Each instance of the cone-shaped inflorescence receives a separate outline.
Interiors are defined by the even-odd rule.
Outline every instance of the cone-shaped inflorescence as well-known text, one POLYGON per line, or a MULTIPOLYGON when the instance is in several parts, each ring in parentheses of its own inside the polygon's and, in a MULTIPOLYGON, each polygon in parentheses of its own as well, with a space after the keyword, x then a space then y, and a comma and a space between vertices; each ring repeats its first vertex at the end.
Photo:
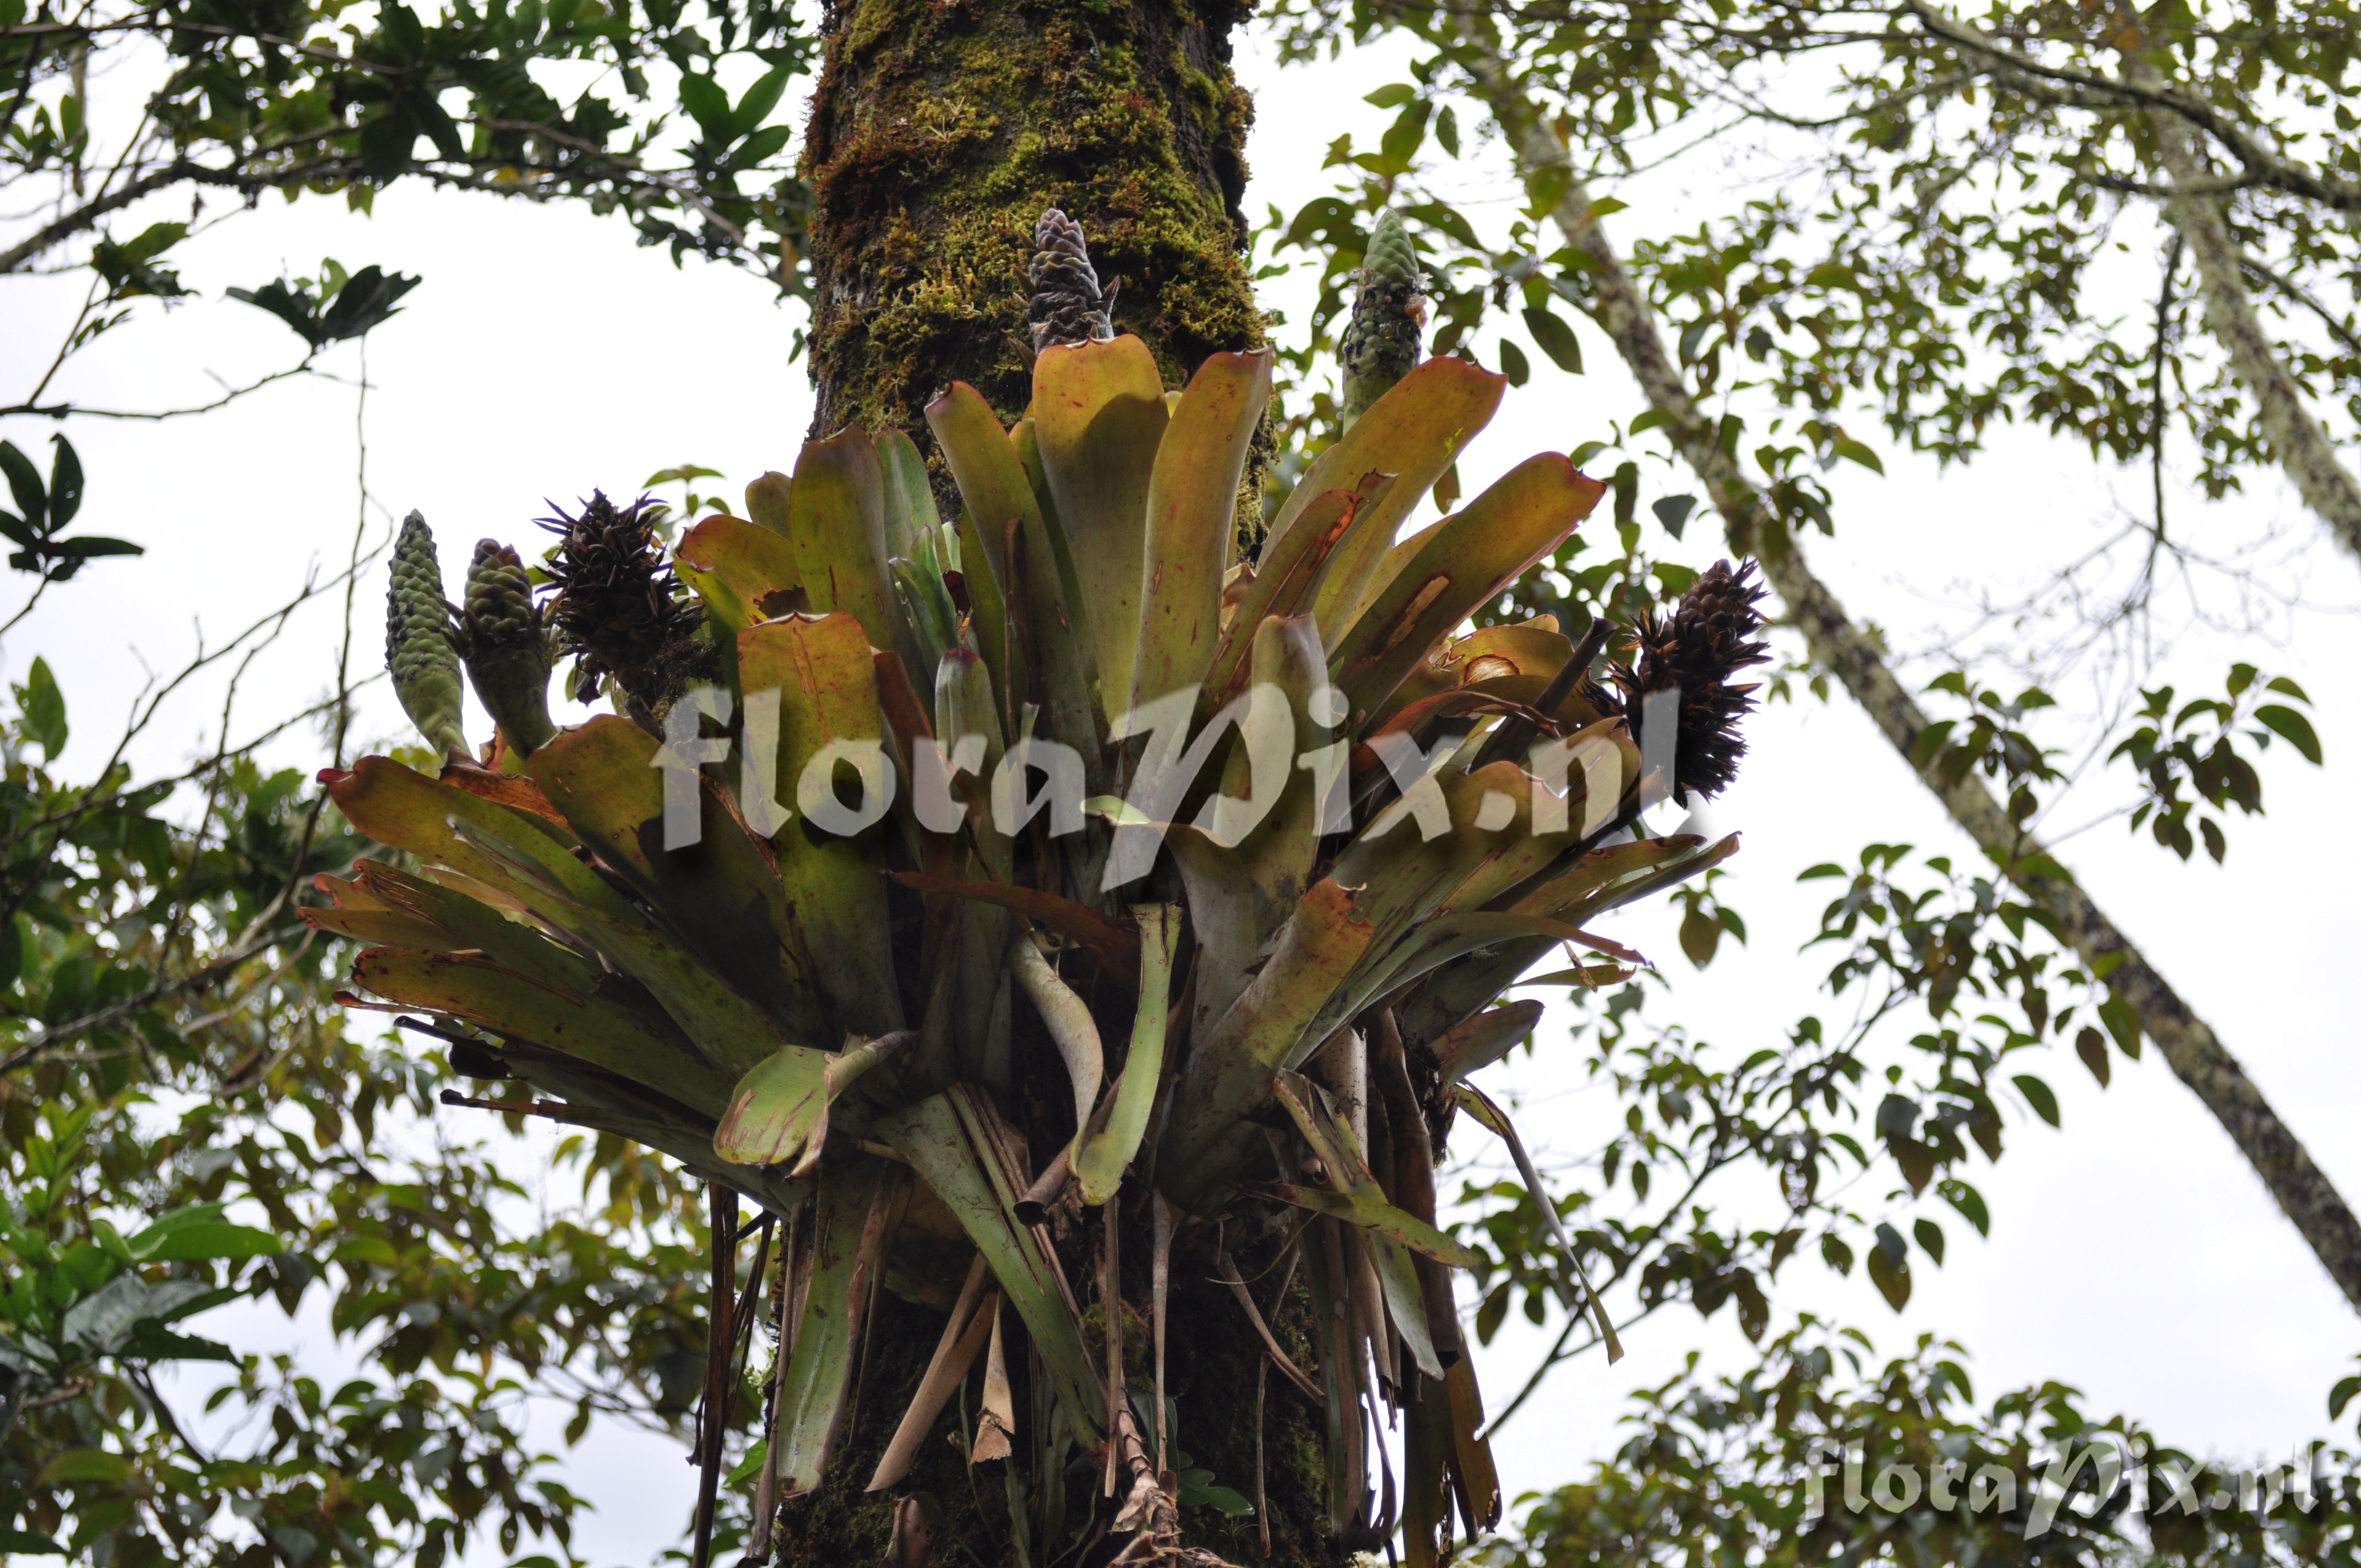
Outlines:
POLYGON ((1732 685, 1729 678, 1741 669, 1767 660, 1767 644, 1755 640, 1763 621, 1757 606, 1765 592, 1750 560, 1735 569, 1722 559, 1702 575, 1668 615, 1644 611, 1632 630, 1638 646, 1631 663, 1612 665, 1610 674, 1625 714, 1636 722, 1644 695, 1677 685, 1680 695, 1675 790, 1711 797, 1729 785, 1745 750, 1738 720, 1753 707, 1754 683, 1732 685))
POLYGON ((1378 218, 1358 275, 1359 288, 1338 352, 1343 373, 1343 423, 1349 426, 1419 363, 1426 313, 1422 277, 1411 237, 1390 209, 1378 218))
POLYGON ((1081 225, 1055 207, 1046 210, 1037 224, 1029 275, 1033 291, 1028 308, 1031 339, 1037 353, 1048 347, 1113 339, 1112 313, 1121 280, 1101 289, 1081 225))
POLYGON ((516 751, 529 756, 555 733, 547 707, 547 689, 552 660, 542 619, 532 600, 532 583, 516 551, 488 538, 478 543, 467 577, 460 620, 460 641, 469 676, 479 700, 516 751))
POLYGON ((462 725, 463 691, 458 654, 453 643, 434 540, 421 513, 413 510, 404 521, 394 547, 388 598, 387 658, 393 686, 406 714, 429 743, 447 752, 468 752, 462 725))
POLYGON ((563 512, 538 521, 562 540, 547 570, 557 590, 544 609, 560 650, 576 660, 569 687, 577 701, 593 700, 609 678, 632 703, 651 711, 660 710, 676 691, 678 672, 703 653, 705 611, 687 593, 668 564, 654 525, 662 508, 646 497, 622 508, 597 491, 575 516, 563 512))
MULTIPOLYGON (((741 725, 735 748, 666 745, 638 713, 598 716, 550 737, 498 790, 368 758, 327 785, 354 828, 452 875, 438 888, 390 861, 364 862, 306 920, 362 939, 356 988, 436 1019, 457 1071, 517 1078, 582 1126, 662 1150, 707 1179, 757 1198, 809 1245, 759 1317, 785 1320, 788 1346, 757 1497, 841 1499, 954 1483, 958 1456, 935 1443, 953 1387, 986 1356, 979 1453, 1005 1436, 1026 1497, 1053 1485, 1067 1431, 1115 1466, 1125 1500, 1107 1528, 1136 1539, 1093 1561, 1219 1568, 1207 1545, 1188 1542, 1159 1438, 1127 1413, 1126 1353, 1172 1306, 1183 1358, 1205 1345, 1183 1282, 1279 1268, 1290 1246, 1323 1292, 1320 1376, 1268 1363, 1326 1413, 1289 1428, 1344 1519, 1391 1512, 1362 1469, 1366 1445, 1321 1450, 1383 1402, 1423 1460, 1396 1497, 1412 1559, 1433 1563, 1453 1514, 1488 1529, 1503 1500, 1457 1313, 1429 1266, 1483 1261, 1436 1227, 1435 1108, 1532 1028, 1532 1004, 1494 1004, 1578 922, 1714 867, 1737 847, 1677 834, 1598 850, 1651 799, 1647 750, 1598 720, 1661 680, 1712 733, 1679 743, 1688 787, 1718 788, 1734 759, 1732 671, 1757 657, 1752 582, 1720 567, 1644 638, 1611 702, 1570 699, 1605 641, 1532 625, 1455 632, 1564 543, 1605 492, 1559 455, 1537 456, 1401 547, 1393 538, 1499 402, 1506 379, 1452 356, 1418 365, 1387 396, 1385 422, 1319 454, 1274 517, 1270 569, 1234 578, 1224 543, 1269 392, 1270 351, 1212 354, 1158 423, 1150 346, 1119 338, 1038 356, 1033 426, 1008 431, 975 388, 955 383, 928 411, 965 511, 994 524, 959 555, 958 615, 917 593, 940 521, 913 441, 851 429, 807 447, 792 483, 793 540, 749 520, 708 519, 680 575, 706 609, 713 685, 741 725), (1311 745, 1334 759, 1479 714, 1510 688, 1527 701, 1475 754, 1444 743, 1431 780, 1450 832, 1432 839, 1432 807, 1284 762, 1311 745), (1082 806, 1126 710, 1209 694, 1255 709, 1126 783, 1120 823, 1082 806), (894 1415, 861 1402, 859 1341, 912 1324, 919 1299, 959 1303, 874 1471, 868 1436, 894 1415), (1222 828, 1158 842, 1201 787, 1223 786, 1222 828), (921 1200, 961 1226, 981 1268, 928 1229, 891 1217, 921 1200), (1026 1195, 1093 1208, 1082 1228, 1034 1224, 1026 1195), (1029 1393, 1020 1415, 995 1340, 1019 1331, 1029 1393), (1093 641, 1112 625, 1128 676, 1093 683, 1093 641), (1278 791, 1253 776, 1266 752, 1282 759, 1278 791), (1279 1204, 1330 1219, 1305 1229, 1279 1204)), ((516 554, 488 543, 468 584, 465 653, 514 751, 546 736, 544 628, 516 554)), ((564 598, 589 593, 592 544, 614 555, 618 615, 648 632, 668 601, 645 540, 606 532, 571 554, 564 598)), ((1202 1355, 1168 1410, 1187 1432, 1228 1420, 1257 1363, 1202 1355)), ((710 1374, 728 1381, 730 1335, 719 1333, 710 1374)))

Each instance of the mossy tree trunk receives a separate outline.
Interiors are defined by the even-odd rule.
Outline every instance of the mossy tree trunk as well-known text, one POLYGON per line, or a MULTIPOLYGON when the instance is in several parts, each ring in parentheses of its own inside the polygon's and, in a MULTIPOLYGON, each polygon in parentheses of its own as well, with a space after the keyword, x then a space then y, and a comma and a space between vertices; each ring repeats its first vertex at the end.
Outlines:
POLYGON ((1223 0, 843 0, 830 7, 804 166, 815 200, 808 238, 815 299, 808 352, 818 395, 813 435, 852 426, 923 430, 923 405, 953 378, 977 386, 1005 418, 1020 413, 1029 399, 1030 350, 1025 315, 1032 227, 1044 207, 1060 206, 1083 224, 1101 278, 1122 280, 1115 324, 1151 345, 1176 386, 1209 354, 1258 345, 1262 327, 1243 262, 1244 142, 1251 107, 1231 73, 1229 32, 1247 7, 1223 0))
MULTIPOLYGON (((1217 0, 852 0, 829 7, 805 168, 815 198, 809 241, 816 299, 808 350, 818 393, 814 436, 853 425, 925 432, 924 405, 954 378, 977 386, 1006 419, 1027 405, 1032 355, 1025 325, 1032 229, 1044 207, 1060 206, 1083 224, 1101 279, 1121 282, 1115 325, 1149 344, 1176 387, 1211 353, 1257 345, 1263 328, 1244 265, 1243 147, 1251 104, 1230 73, 1230 31, 1248 7, 1217 0)), ((923 1555, 890 1561, 984 1565, 1104 1564, 1128 1542, 1103 1530, 1115 1506, 1081 1467, 1065 1475, 1067 1530, 1084 1520, 1078 1540, 1017 1541, 1005 1464, 967 1465, 955 1434, 973 1428, 973 1409, 955 1399, 906 1483, 885 1496, 860 1492, 914 1391, 941 1327, 940 1312, 880 1292, 857 1407, 820 1496, 788 1507, 780 1522, 780 1562, 829 1567, 888 1563, 896 1497, 918 1497, 931 1521, 923 1555)), ((1181 1235, 1171 1261, 1168 1386, 1180 1415, 1174 1445, 1222 1486, 1251 1495, 1261 1474, 1265 1518, 1232 1518, 1203 1505, 1183 1510, 1187 1540, 1235 1563, 1339 1568, 1350 1553, 1328 1528, 1323 1414, 1274 1374, 1262 1377, 1260 1344, 1227 1288, 1213 1282, 1211 1226, 1181 1235)), ((1151 1386, 1146 1321, 1151 1248, 1145 1192, 1126 1190, 1122 1242, 1131 1388, 1151 1386)), ((1069 1277, 1088 1281, 1097 1218, 1066 1214, 1058 1227, 1069 1277)), ((1301 1282, 1277 1305, 1267 1279, 1257 1293, 1301 1360, 1309 1299, 1301 1282)), ((1020 1025, 1019 1061, 1065 1092, 1054 1048, 1020 1025)), ((1233 1234, 1239 1266, 1251 1271, 1268 1258, 1233 1234)), ((1015 1366, 1020 1429, 1029 1418, 1023 1372, 1015 1366)), ((1038 1434, 1019 1431, 1019 1457, 1038 1434)))

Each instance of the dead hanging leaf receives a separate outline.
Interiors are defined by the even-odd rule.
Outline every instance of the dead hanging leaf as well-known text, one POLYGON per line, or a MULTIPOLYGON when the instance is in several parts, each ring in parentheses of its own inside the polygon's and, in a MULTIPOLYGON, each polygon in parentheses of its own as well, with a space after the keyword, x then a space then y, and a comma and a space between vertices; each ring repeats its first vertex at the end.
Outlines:
POLYGON ((1478 1122, 1505 1143, 1532 1201, 1544 1220, 1587 1299, 1610 1365, 1625 1354, 1604 1304, 1582 1266, 1580 1256, 1514 1127, 1501 1108, 1473 1085, 1462 1084, 1455 1089, 1456 1097, 1478 1122))
POLYGON ((917 1450, 952 1393, 963 1380, 997 1323, 999 1297, 996 1292, 987 1297, 947 1356, 939 1349, 937 1361, 928 1369, 870 1485, 869 1491, 883 1490, 897 1483, 906 1475, 917 1450))
POLYGON ((917 1497, 898 1499, 894 1510, 891 1534, 884 1559, 884 1568, 926 1568, 932 1559, 933 1531, 923 1505, 917 1497))
POLYGON ((945 894, 997 905, 1027 916, 1081 946, 1115 979, 1127 987, 1137 985, 1140 938, 1139 932, 1071 899, 1023 885, 945 878, 917 872, 889 872, 892 881, 924 894, 945 894))
POLYGON ((994 1295, 989 1307, 992 1317, 982 1409, 969 1457, 971 1464, 1009 1458, 1015 1435, 1013 1397, 1006 1368, 998 1297, 994 1295))

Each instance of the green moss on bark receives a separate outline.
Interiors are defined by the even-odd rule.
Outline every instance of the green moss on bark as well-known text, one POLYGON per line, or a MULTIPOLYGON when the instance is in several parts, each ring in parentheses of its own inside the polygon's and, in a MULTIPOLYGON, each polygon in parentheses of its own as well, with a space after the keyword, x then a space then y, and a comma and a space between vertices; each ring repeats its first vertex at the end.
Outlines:
POLYGON ((1024 322, 1031 228, 1043 207, 1059 205, 1083 223, 1101 276, 1123 280, 1116 325, 1148 341, 1176 386, 1211 352, 1258 345, 1264 335, 1242 259, 1243 144, 1252 107, 1230 71, 1228 31, 1239 14, 1228 6, 1113 0, 1091 5, 1066 0, 862 0, 832 13, 805 159, 815 203, 811 233, 815 303, 810 352, 819 396, 813 429, 919 427, 925 403, 951 378, 972 382, 1008 417, 1028 401, 1030 356, 1024 322))

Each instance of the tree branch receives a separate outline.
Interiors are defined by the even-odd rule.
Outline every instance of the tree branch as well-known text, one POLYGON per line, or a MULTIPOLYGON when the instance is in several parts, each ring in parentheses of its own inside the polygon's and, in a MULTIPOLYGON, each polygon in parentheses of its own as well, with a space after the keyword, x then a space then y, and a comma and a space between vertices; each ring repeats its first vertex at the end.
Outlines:
MULTIPOLYGON (((2058 866, 2037 841, 2017 828, 1981 779, 1970 773, 1954 783, 1913 766, 1952 817, 2045 916, 2059 938, 2135 1010, 2173 1071, 2211 1110, 2346 1298, 2361 1310, 2361 1223, 2219 1038, 2077 883, 2042 868, 2058 866)), ((1551 214, 1570 245, 1587 253, 1598 299, 1597 318, 1667 427, 1675 446, 1704 483, 1735 551, 1762 551, 1765 573, 1817 662, 1835 674, 1906 762, 1927 723, 1926 716, 1889 667, 1877 642, 1850 620, 1833 593, 1808 568, 1795 540, 1782 540, 1769 508, 1719 442, 1716 425, 1699 410, 1685 378, 1669 359, 1650 306, 1592 214, 1592 198, 1578 178, 1572 178, 1551 214)), ((1527 170, 1575 166, 1497 48, 1470 30, 1455 50, 1527 170)))
MULTIPOLYGON (((2207 325, 2226 352, 2233 372, 2257 401, 2258 423, 2301 497, 2350 554, 2361 560, 2361 484, 2344 466, 2326 430, 2312 416, 2294 380, 2254 308, 2243 279, 2244 259, 2216 197, 2200 193, 2212 174, 2175 118, 2152 109, 2147 115, 2158 155, 2177 192, 2165 202, 2166 214, 2185 242, 2197 276, 2207 325)), ((2153 88, 2158 79, 2155 67, 2126 47, 2123 68, 2131 82, 2153 88)))
POLYGON ((2361 186, 2313 173, 2264 146, 2232 119, 2201 100, 2171 88, 2151 71, 2146 80, 2117 81, 2080 70, 2040 62, 1993 40, 1973 27, 1944 15, 1925 0, 1901 0, 1901 10, 1917 21, 1927 32, 1960 50, 1988 60, 2013 74, 2070 89, 2082 96, 2077 106, 2145 109, 2153 119, 2160 111, 2205 132, 2235 159, 2254 183, 2269 185, 2343 211, 2361 211, 2361 186))

